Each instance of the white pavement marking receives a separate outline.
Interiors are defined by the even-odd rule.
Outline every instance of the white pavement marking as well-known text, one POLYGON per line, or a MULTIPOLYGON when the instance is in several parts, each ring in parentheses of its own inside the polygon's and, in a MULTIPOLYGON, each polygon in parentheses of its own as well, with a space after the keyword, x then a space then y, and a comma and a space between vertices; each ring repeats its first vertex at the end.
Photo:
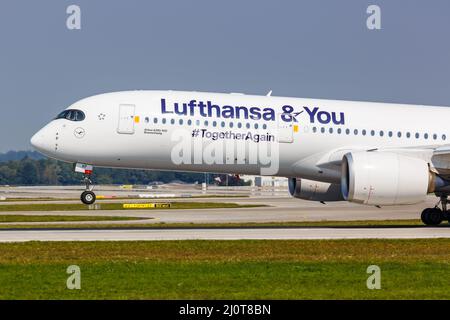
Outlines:
POLYGON ((16 230, 0 231, 0 242, 50 241, 138 241, 161 240, 240 240, 245 239, 249 240, 264 239, 272 240, 339 239, 417 239, 440 238, 450 238, 450 228, 422 228, 417 228, 271 228, 211 229, 202 229, 138 230, 16 230))

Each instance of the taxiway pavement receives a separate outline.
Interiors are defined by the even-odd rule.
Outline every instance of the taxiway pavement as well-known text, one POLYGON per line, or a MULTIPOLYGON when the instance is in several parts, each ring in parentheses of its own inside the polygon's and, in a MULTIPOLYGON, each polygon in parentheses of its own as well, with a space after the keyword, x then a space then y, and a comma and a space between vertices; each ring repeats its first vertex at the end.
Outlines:
POLYGON ((442 227, 433 228, 421 227, 413 227, 411 228, 240 228, 220 229, 216 228, 190 229, 139 229, 119 230, 115 229, 109 230, 16 230, 0 231, 0 242, 54 241, 142 241, 175 240, 291 240, 344 239, 417 239, 450 238, 450 228, 442 227))

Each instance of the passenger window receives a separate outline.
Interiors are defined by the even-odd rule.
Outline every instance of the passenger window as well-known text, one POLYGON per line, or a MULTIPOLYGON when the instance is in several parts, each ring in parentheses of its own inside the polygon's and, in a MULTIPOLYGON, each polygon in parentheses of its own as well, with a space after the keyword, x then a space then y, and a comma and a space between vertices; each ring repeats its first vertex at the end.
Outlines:
POLYGON ((329 128, 329 133, 332 134, 333 132, 333 128, 329 128))
POLYGON ((167 123, 166 122, 166 118, 163 118, 162 121, 163 124, 167 123))
POLYGON ((206 126, 208 126, 208 121, 206 119, 204 122, 205 127, 206 126))
POLYGON ((242 123, 238 122, 237 126, 239 127, 237 128, 241 128, 242 127, 242 123))
POLYGON ((215 127, 217 126, 217 122, 215 121, 214 120, 212 124, 214 128, 215 127))
POLYGON ((354 129, 354 135, 358 135, 358 130, 356 129, 354 129))
POLYGON ((155 124, 159 121, 158 120, 157 118, 154 118, 153 121, 155 124))
POLYGON ((407 138, 410 138, 411 136, 410 132, 407 132, 406 135, 407 138))
POLYGON ((380 131, 379 133, 380 137, 383 137, 384 135, 384 131, 380 131))
POLYGON ((375 131, 373 130, 371 130, 371 136, 374 136, 375 135, 375 131))
POLYGON ((259 124, 255 123, 254 128, 257 129, 258 129, 258 125, 259 124))
POLYGON ((221 127, 225 127, 225 122, 223 120, 221 123, 221 127))
POLYGON ((179 119, 179 124, 182 125, 183 123, 183 119, 179 119))
POLYGON ((145 123, 149 123, 150 119, 149 121, 149 117, 145 117, 145 123))
POLYGON ((188 125, 190 126, 192 124, 192 120, 190 118, 187 122, 188 125))
POLYGON ((175 123, 175 119, 171 119, 171 124, 174 125, 175 123))
POLYGON ((365 136, 367 132, 366 131, 364 128, 362 131, 362 135, 365 136))
POLYGON ((425 139, 428 139, 428 133, 425 133, 424 136, 425 139))
POLYGON ((419 133, 416 133, 415 136, 416 139, 419 139, 420 135, 419 133))
POLYGON ((314 133, 318 132, 317 131, 317 127, 314 127, 312 128, 314 133))
POLYGON ((433 139, 436 140, 437 139, 437 135, 435 134, 433 134, 433 139))
POLYGON ((350 133, 350 129, 346 129, 346 134, 349 135, 350 133))
POLYGON ((402 134, 400 131, 397 133, 398 138, 401 138, 402 134))
POLYGON ((442 140, 446 140, 446 135, 444 133, 442 136, 442 140))
POLYGON ((230 122, 229 125, 230 128, 233 128, 233 122, 230 122))
POLYGON ((249 129, 250 129, 250 123, 246 123, 246 128, 249 129))
POLYGON ((392 137, 393 136, 393 132, 391 131, 388 132, 389 137, 392 137))
POLYGON ((321 133, 325 133, 325 128, 323 126, 321 129, 321 133))
POLYGON ((265 124, 264 123, 262 127, 264 130, 267 129, 267 125, 265 124))
POLYGON ((342 133, 342 129, 340 128, 338 128, 337 131, 338 134, 341 134, 342 133))

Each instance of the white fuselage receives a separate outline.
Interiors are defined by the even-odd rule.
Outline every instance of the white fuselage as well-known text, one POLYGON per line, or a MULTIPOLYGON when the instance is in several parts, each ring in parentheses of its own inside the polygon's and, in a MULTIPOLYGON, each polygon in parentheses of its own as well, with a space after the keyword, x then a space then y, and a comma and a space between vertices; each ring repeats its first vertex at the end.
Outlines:
POLYGON ((443 107, 436 107, 378 103, 324 100, 214 93, 163 91, 130 91, 98 95, 81 100, 72 105, 67 109, 83 111, 85 117, 82 121, 55 119, 37 133, 32 139, 32 144, 41 152, 50 157, 69 162, 89 164, 93 166, 185 171, 234 173, 239 174, 265 174, 289 177, 300 177, 314 180, 338 183, 341 171, 327 164, 340 159, 346 150, 420 147, 446 144, 450 136, 446 123, 450 116, 450 110, 443 107), (268 162, 261 158, 269 145, 278 163, 274 171, 260 171, 268 162), (181 138, 192 144, 188 155, 186 150, 179 152, 181 138), (221 155, 216 146, 215 152, 211 152, 211 144, 220 142, 227 150, 221 155), (256 154, 256 162, 252 153, 256 154))

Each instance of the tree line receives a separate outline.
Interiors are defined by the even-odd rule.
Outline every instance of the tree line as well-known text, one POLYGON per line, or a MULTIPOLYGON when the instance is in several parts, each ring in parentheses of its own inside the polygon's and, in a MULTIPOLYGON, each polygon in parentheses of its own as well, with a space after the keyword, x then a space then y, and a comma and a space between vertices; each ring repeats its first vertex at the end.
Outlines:
MULTIPOLYGON (((82 183, 83 178, 83 174, 74 172, 73 164, 58 161, 51 159, 36 159, 25 156, 23 159, 0 162, 0 185, 76 185, 82 183)), ((91 178, 94 184, 116 184, 145 185, 159 183, 181 182, 188 183, 200 183, 205 182, 205 175, 201 173, 177 172, 121 169, 99 168, 96 167, 91 178)), ((231 175, 227 179, 226 175, 209 175, 209 182, 224 186, 226 181, 230 185, 243 185, 247 183, 231 175)))

